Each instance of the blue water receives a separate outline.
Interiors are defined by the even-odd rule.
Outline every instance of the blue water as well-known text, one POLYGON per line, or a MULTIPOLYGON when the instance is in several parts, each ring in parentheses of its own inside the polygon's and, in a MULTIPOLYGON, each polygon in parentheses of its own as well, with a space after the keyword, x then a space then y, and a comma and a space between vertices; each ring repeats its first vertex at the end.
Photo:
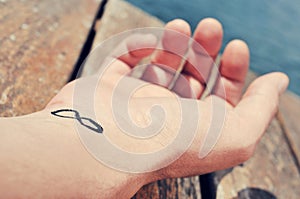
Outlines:
POLYGON ((127 0, 127 1, 166 22, 176 18, 182 18, 189 22, 194 30, 198 21, 206 17, 213 17, 218 19, 223 24, 224 32, 224 44, 235 38, 242 39, 248 43, 251 53, 251 69, 257 73, 262 74, 273 71, 281 71, 287 73, 291 80, 289 89, 300 95, 300 2, 296 0, 232 0, 228 1, 222 0, 169 0, 127 0))

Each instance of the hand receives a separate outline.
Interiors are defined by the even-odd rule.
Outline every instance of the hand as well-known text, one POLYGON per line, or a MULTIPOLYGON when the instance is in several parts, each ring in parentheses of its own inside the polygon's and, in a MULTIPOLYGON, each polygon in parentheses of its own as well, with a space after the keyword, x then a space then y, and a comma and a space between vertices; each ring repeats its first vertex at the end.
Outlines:
MULTIPOLYGON (((150 35, 145 38, 129 39, 120 44, 119 48, 127 47, 129 53, 118 57, 103 74, 100 80, 97 75, 76 80, 66 85, 41 113, 43 122, 39 122, 37 129, 45 131, 43 135, 52 138, 53 132, 62 133, 62 137, 52 142, 52 147, 45 150, 35 150, 35 155, 43 157, 47 154, 48 159, 40 158, 40 162, 56 160, 55 166, 44 166, 44 174, 54 173, 52 180, 56 180, 63 168, 70 168, 67 172, 70 177, 69 181, 77 180, 73 188, 82 193, 83 188, 90 188, 85 193, 108 198, 117 197, 131 197, 142 185, 155 180, 171 177, 180 177, 201 174, 234 166, 249 159, 253 153, 256 145, 277 110, 279 96, 286 88, 288 84, 288 77, 281 73, 273 73, 257 78, 249 87, 242 97, 242 92, 249 63, 249 51, 247 46, 243 41, 235 40, 226 45, 221 61, 220 72, 213 91, 210 95, 200 100, 210 73, 211 59, 215 59, 221 47, 223 30, 220 23, 213 19, 204 19, 199 24, 194 34, 193 38, 206 50, 210 57, 204 56, 201 48, 196 45, 188 46, 188 40, 178 39, 176 35, 166 33, 162 40, 164 50, 155 50, 158 41, 150 35), (183 139, 166 153, 143 162, 133 162, 128 155, 128 165, 122 166, 124 157, 113 154, 111 150, 91 152, 96 157, 103 154, 111 161, 112 166, 108 162, 102 163, 94 159, 83 147, 77 135, 77 131, 96 140, 109 140, 117 146, 122 151, 134 153, 155 153, 166 148, 172 144, 178 135, 183 139), (133 136, 148 136, 147 131, 138 132, 130 131, 131 136, 124 133, 124 129, 120 128, 120 123, 134 122, 137 127, 145 127, 149 125, 155 129, 160 122, 161 117, 151 117, 148 111, 154 104, 159 104, 165 110, 165 122, 157 135, 153 135, 146 139, 140 139, 133 136), (153 53, 151 64, 145 71, 141 80, 128 76, 141 59, 153 53), (169 87, 173 76, 172 72, 180 67, 181 57, 173 53, 168 52, 169 48, 179 52, 189 52, 181 75, 171 91, 165 88, 169 87), (51 112, 65 109, 75 109, 85 121, 84 125, 75 120, 55 117, 51 112), (114 88, 121 82, 121 88, 132 85, 141 87, 128 99, 128 91, 114 88), (93 123, 85 123, 87 118, 102 126, 103 132, 97 132, 85 127, 93 123), (185 107, 192 107, 190 115, 182 115, 179 104, 185 107), (194 139, 186 141, 184 134, 178 133, 181 127, 186 123, 191 124, 184 128, 186 136, 194 139), (145 45, 153 48, 134 50, 130 48, 145 45), (94 100, 91 107, 89 91, 94 88, 92 97, 94 100), (115 107, 123 103, 129 104, 124 113, 123 106, 115 107), (199 158, 203 148, 208 142, 208 148, 204 148, 204 155, 199 158), (215 135, 212 142, 206 139, 207 136, 215 135), (64 151, 56 149, 65 145, 64 151), (111 103, 116 95, 118 101, 111 103), (188 117, 187 123, 180 122, 188 117), (204 63, 202 68, 196 63, 204 63), (148 169, 147 172, 134 172, 148 169), (132 173, 118 171, 120 170, 131 171, 132 173), (127 108, 131 118, 128 119, 127 108), (52 133, 46 133, 50 128, 52 133), (55 155, 60 154, 57 160, 55 155), (92 185, 87 187, 86 182, 92 185)), ((168 23, 165 28, 175 30, 189 37, 191 35, 189 25, 181 20, 175 20, 168 23)), ((48 141, 54 139, 37 139, 35 144, 40 147, 48 141)), ((90 151, 102 146, 96 144, 94 149, 87 146, 90 151)), ((66 178, 60 178, 61 182, 65 182, 66 178)), ((85 138, 81 137, 83 144, 85 138)), ((132 128, 140 130, 144 128, 132 128)))
MULTIPOLYGON (((137 153, 147 153, 160 150, 168 146, 175 138, 180 127, 176 123, 180 121, 180 114, 176 108, 178 102, 175 93, 186 98, 195 96, 199 99, 202 95, 211 70, 211 63, 208 59, 215 59, 221 47, 223 31, 220 23, 213 19, 204 19, 198 25, 193 37, 209 54, 210 58, 206 57, 196 45, 188 46, 188 41, 175 34, 171 34, 166 31, 162 39, 164 50, 155 50, 158 41, 150 35, 143 39, 136 37, 123 42, 118 48, 128 47, 129 53, 118 57, 109 67, 98 84, 95 99, 100 103, 95 103, 96 118, 104 128, 104 134, 114 143, 125 151, 137 153), (112 122, 116 116, 108 105, 117 91, 113 88, 121 80, 125 87, 132 84, 143 85, 143 81, 123 75, 130 74, 139 61, 152 53, 151 65, 145 70, 141 79, 153 84, 146 84, 137 91, 130 99, 129 113, 132 119, 138 126, 148 126, 152 117, 146 114, 153 104, 160 103, 168 114, 165 125, 158 135, 144 140, 133 138, 123 133, 117 124, 112 122), (165 88, 169 86, 173 76, 169 70, 177 70, 181 62, 181 57, 167 50, 171 50, 178 52, 189 52, 181 76, 173 87, 172 92, 165 88), (140 50, 131 50, 137 47, 146 45, 154 47, 140 50), (192 66, 192 63, 201 63, 202 67, 192 66)), ((202 100, 187 100, 183 103, 196 103, 201 113, 198 119, 198 127, 190 146, 183 151, 177 151, 181 156, 171 153, 168 157, 158 158, 147 163, 159 170, 152 171, 146 175, 140 174, 132 176, 143 176, 142 184, 150 181, 168 177, 180 177, 205 173, 234 166, 245 161, 250 158, 254 151, 255 147, 277 110, 279 96, 286 88, 289 80, 283 73, 273 73, 257 78, 249 87, 242 97, 242 91, 249 64, 249 51, 246 43, 235 39, 226 46, 221 60, 220 75, 211 94, 202 100), (199 159, 199 153, 207 132, 211 134, 220 135, 217 142, 204 158, 199 159), (223 128, 216 130, 221 132, 209 132, 210 126, 218 126, 223 120, 211 119, 216 114, 220 114, 214 106, 224 106, 224 120, 223 128), (167 158, 176 157, 175 161, 163 167, 157 166, 157 164, 163 165, 167 158)), ((80 87, 84 88, 92 84, 94 76, 78 80, 67 85, 49 105, 47 109, 56 109, 60 106, 64 107, 73 106, 71 97, 73 90, 80 87)), ((191 33, 189 25, 183 20, 175 20, 168 23, 164 28, 177 31, 190 38, 191 33)), ((119 94, 118 100, 128 102, 126 94, 119 94)), ((121 118, 128 118, 127 114, 117 109, 121 118)), ((138 164, 127 159, 132 165, 138 164)), ((109 175, 108 180, 112 180, 113 175, 109 175)), ((109 150, 102 153, 110 154, 109 150)), ((128 132, 134 134, 142 132, 128 132)), ((118 157, 114 160, 118 163, 118 157)))

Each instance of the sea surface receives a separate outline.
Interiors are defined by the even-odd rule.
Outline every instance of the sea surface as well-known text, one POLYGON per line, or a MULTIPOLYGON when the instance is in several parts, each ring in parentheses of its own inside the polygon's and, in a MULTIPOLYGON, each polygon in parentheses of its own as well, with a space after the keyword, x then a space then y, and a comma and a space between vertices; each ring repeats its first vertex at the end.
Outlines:
POLYGON ((264 74, 273 71, 281 71, 287 73, 291 80, 289 88, 292 91, 300 95, 300 0, 294 0, 226 0, 141 0, 127 0, 127 1, 162 20, 166 22, 176 18, 181 18, 188 21, 194 29, 200 19, 207 17, 213 17, 217 19, 223 24, 224 32, 224 45, 233 39, 243 39, 248 43, 251 54, 251 69, 258 74, 264 74))

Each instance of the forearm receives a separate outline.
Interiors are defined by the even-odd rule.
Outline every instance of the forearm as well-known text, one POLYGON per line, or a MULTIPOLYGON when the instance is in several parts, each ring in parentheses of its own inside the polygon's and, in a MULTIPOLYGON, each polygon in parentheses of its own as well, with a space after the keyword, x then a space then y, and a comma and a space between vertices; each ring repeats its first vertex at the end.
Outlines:
POLYGON ((141 186, 143 182, 138 182, 134 187, 131 181, 134 179, 125 174, 116 172, 111 169, 104 166, 93 158, 85 149, 81 143, 73 126, 73 120, 64 120, 51 116, 50 111, 44 111, 18 118, 0 118, 1 133, 0 156, 0 174, 1 178, 0 183, 0 195, 12 198, 19 197, 23 198, 60 197, 102 197, 104 196, 111 197, 113 193, 126 194, 129 189, 124 189, 129 182, 133 188, 141 186), (115 190, 110 190, 113 186, 115 190))
POLYGON ((24 197, 30 197, 34 196, 38 197, 42 197, 41 193, 47 196, 58 196, 63 193, 65 194, 72 193, 74 185, 68 184, 76 179, 62 179, 65 178, 70 178, 69 172, 70 172, 66 165, 62 165, 60 160, 63 154, 63 150, 66 150, 73 144, 65 125, 65 132, 60 132, 58 127, 52 122, 50 122, 43 112, 39 112, 32 115, 16 118, 1 119, 0 124, 2 130, 1 134, 0 157, 1 162, 0 170, 0 174, 2 178, 0 187, 1 195, 7 195, 13 197, 19 196, 24 197), (66 174, 64 176, 54 172, 59 169, 61 174, 66 174))

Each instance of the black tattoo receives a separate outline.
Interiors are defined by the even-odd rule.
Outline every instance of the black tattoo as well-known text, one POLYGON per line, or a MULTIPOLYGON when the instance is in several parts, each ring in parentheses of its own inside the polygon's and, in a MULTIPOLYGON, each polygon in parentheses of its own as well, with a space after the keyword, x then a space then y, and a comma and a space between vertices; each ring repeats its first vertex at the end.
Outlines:
POLYGON ((82 125, 89 129, 98 133, 103 133, 103 129, 102 126, 93 120, 89 118, 83 117, 81 117, 78 111, 70 109, 59 109, 61 110, 53 111, 50 113, 53 115, 59 117, 71 119, 75 119, 82 125), (59 114, 57 114, 62 112, 73 112, 75 114, 74 117, 70 116, 67 116, 59 114), (83 120, 89 121, 93 126, 90 126, 84 123, 83 120))

